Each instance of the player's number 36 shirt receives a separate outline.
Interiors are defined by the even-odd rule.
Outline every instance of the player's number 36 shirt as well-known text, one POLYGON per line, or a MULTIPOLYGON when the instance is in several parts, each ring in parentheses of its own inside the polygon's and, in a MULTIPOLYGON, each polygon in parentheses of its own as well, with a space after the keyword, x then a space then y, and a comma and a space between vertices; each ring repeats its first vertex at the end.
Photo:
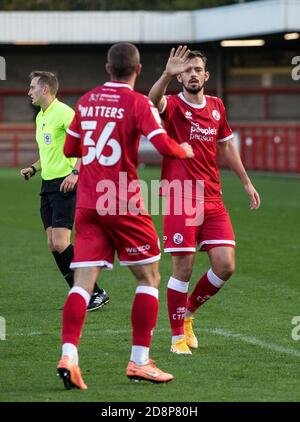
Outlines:
POLYGON ((97 187, 99 182, 104 180, 112 183, 116 190, 116 200, 125 188, 120 189, 119 185, 123 185, 118 177, 125 172, 125 181, 127 186, 133 181, 138 181, 136 168, 138 161, 138 152, 140 136, 142 134, 146 136, 162 154, 182 158, 186 158, 186 152, 173 140, 168 137, 161 125, 161 121, 157 110, 148 98, 136 92, 126 83, 107 82, 102 86, 96 88, 84 95, 77 104, 73 121, 67 131, 68 134, 63 152, 68 156, 82 157, 82 164, 78 181, 77 196, 77 207, 95 209, 99 195, 97 187))

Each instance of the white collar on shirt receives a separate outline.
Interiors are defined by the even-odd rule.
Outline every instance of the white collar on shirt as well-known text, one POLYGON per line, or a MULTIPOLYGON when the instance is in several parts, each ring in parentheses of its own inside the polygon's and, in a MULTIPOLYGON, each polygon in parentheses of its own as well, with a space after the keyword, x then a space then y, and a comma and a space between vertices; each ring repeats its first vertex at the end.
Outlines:
POLYGON ((133 90, 133 89, 130 85, 125 82, 118 82, 120 83, 114 82, 106 82, 104 85, 104 86, 116 88, 122 87, 123 88, 125 87, 131 89, 129 90, 133 90))
POLYGON ((184 96, 183 92, 180 92, 178 95, 180 99, 186 103, 190 106, 194 108, 201 109, 205 107, 206 105, 206 98, 207 97, 203 96, 203 102, 200 104, 195 104, 188 101, 184 96))

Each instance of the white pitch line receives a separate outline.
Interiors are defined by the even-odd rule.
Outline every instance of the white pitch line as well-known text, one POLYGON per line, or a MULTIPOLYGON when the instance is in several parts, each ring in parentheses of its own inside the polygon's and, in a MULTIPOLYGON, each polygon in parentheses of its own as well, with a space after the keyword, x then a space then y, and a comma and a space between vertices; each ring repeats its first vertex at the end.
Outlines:
POLYGON ((250 344, 266 349, 295 356, 300 357, 300 351, 290 348, 273 343, 269 343, 265 341, 258 339, 254 337, 246 336, 238 333, 234 333, 230 331, 218 328, 214 329, 202 329, 202 331, 218 335, 225 337, 234 338, 245 343, 250 344))
POLYGON ((27 333, 17 333, 7 334, 8 337, 13 336, 39 336, 45 334, 42 332, 31 332, 27 333))
MULTIPOLYGON (((269 343, 265 341, 259 339, 255 337, 246 336, 242 334, 219 328, 211 329, 200 328, 193 331, 200 333, 203 332, 229 338, 233 338, 245 343, 260 347, 261 348, 270 350, 281 353, 288 354, 293 356, 300 357, 300 351, 290 348, 273 343, 269 343)), ((131 329, 124 329, 116 330, 110 329, 104 330, 98 329, 100 330, 94 330, 94 332, 108 334, 115 334, 117 335, 122 334, 131 333, 131 329)), ((16 333, 8 334, 7 337, 14 336, 38 336, 50 333, 36 332, 30 332, 28 333, 16 333)), ((170 332, 169 328, 154 329, 156 330, 153 332, 170 332)))

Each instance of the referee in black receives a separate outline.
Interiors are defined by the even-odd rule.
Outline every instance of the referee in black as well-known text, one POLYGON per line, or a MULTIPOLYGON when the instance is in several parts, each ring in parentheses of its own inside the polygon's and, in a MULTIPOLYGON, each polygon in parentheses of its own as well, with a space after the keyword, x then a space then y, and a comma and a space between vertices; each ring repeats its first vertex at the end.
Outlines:
MULTIPOLYGON (((76 185, 80 168, 80 161, 75 158, 66 158, 63 152, 63 148, 66 135, 66 131, 74 116, 74 110, 58 100, 56 96, 58 89, 58 80, 54 74, 46 71, 33 71, 30 75, 30 88, 28 93, 34 106, 39 106, 40 110, 36 118, 36 139, 39 149, 39 159, 29 167, 25 168, 20 171, 21 176, 26 180, 34 176, 36 172, 41 171, 42 184, 41 191, 41 205, 40 210, 41 216, 47 236, 49 248, 53 255, 58 267, 71 289, 73 285, 73 272, 69 267, 73 257, 73 246, 71 242, 71 232, 74 220, 76 196, 76 185)), ((94 311, 110 301, 107 293, 96 284, 87 309, 89 311, 94 311)))

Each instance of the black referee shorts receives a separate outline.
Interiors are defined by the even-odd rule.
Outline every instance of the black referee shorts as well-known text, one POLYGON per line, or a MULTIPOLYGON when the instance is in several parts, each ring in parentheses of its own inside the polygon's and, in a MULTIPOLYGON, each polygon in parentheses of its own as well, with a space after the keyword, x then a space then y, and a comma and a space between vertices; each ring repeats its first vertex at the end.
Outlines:
POLYGON ((41 217, 45 230, 51 226, 54 228, 67 228, 71 230, 74 222, 75 211, 76 195, 76 190, 70 192, 64 193, 59 191, 51 192, 41 192, 41 204, 40 211, 41 217))

